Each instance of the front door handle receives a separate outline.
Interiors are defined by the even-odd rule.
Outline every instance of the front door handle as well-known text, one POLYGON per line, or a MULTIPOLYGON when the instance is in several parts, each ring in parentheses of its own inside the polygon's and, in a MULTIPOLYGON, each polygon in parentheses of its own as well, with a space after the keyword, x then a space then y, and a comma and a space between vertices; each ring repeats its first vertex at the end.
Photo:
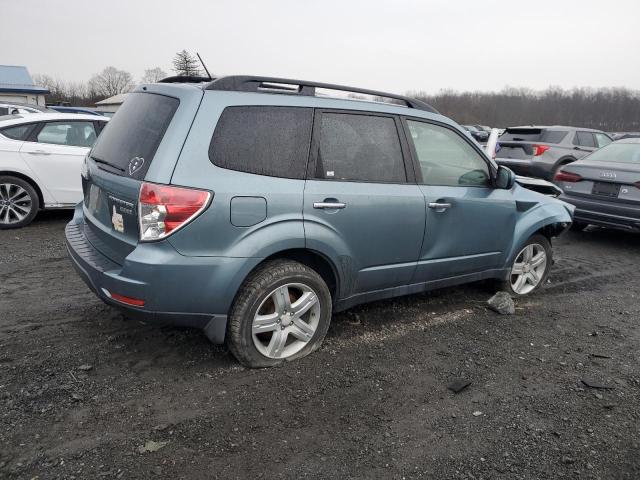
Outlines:
POLYGON ((428 204, 429 208, 433 209, 437 212, 439 213, 443 212, 451 207, 452 205, 451 203, 437 202, 431 202, 428 204))
POLYGON ((314 202, 313 204, 313 208, 316 209, 344 209, 346 206, 346 204, 341 202, 314 202))
POLYGON ((44 150, 34 150, 36 151, 32 151, 26 152, 33 155, 50 155, 50 152, 48 152, 44 150))

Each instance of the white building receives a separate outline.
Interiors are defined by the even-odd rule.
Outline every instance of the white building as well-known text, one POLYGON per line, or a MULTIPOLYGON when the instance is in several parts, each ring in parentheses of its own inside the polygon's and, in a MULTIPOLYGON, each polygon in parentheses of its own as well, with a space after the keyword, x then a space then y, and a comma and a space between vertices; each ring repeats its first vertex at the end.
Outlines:
POLYGON ((49 93, 48 88, 39 87, 35 85, 26 67, 22 66, 0 65, 0 102, 9 103, 24 103, 45 106, 45 94, 49 93))
POLYGON ((103 112, 116 112, 117 110, 124 101, 126 97, 127 93, 121 93, 100 101, 95 104, 95 110, 103 112))

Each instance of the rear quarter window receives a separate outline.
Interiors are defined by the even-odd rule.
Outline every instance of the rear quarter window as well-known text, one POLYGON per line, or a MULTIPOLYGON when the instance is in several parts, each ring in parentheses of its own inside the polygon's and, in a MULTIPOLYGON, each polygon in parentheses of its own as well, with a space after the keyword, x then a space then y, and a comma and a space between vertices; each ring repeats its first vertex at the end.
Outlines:
POLYGON ((4 136, 11 139, 23 141, 27 139, 34 128, 35 128, 36 124, 28 124, 24 125, 20 125, 0 129, 0 133, 4 136))
POLYGON ((303 107, 240 106, 238 107, 227 107, 223 112, 216 126, 209 148, 209 157, 213 164, 222 168, 261 175, 288 178, 303 179, 305 175, 312 128, 313 109, 303 107))
POLYGON ((118 111, 118 115, 108 122, 98 139, 91 153, 91 157, 96 160, 106 162, 119 171, 112 172, 140 179, 144 178, 152 162, 158 147, 179 105, 179 99, 172 97, 149 93, 130 93, 125 101, 118 111), (133 172, 128 169, 130 162, 137 158, 137 165, 143 164, 133 172))

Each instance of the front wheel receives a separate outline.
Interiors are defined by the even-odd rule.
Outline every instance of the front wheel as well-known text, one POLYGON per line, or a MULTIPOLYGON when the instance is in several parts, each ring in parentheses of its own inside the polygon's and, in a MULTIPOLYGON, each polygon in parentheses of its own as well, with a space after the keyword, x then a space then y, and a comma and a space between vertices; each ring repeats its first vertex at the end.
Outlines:
POLYGON ((531 293, 538 289, 545 283, 550 271, 553 260, 551 244, 547 238, 541 235, 534 235, 528 239, 514 258, 510 268, 510 274, 506 282, 503 282, 502 287, 514 296, 523 296, 531 293))
POLYGON ((256 368, 273 366, 305 356, 319 347, 328 329, 332 311, 332 303, 329 289, 320 275, 309 267, 291 260, 275 260, 266 263, 255 271, 244 283, 233 304, 229 318, 226 340, 230 351, 245 366, 256 368))

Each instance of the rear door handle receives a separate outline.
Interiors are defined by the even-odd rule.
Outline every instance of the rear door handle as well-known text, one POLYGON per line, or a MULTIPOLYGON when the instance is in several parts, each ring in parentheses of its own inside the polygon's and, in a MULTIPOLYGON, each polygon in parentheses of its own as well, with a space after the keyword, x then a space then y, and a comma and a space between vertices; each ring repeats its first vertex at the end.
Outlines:
POLYGON ((34 150, 36 151, 32 151, 26 152, 33 155, 50 155, 50 152, 48 152, 44 150, 34 150))
POLYGON ((316 209, 344 209, 346 206, 346 204, 341 202, 314 202, 313 204, 313 208, 316 209))
POLYGON ((452 205, 451 203, 435 202, 431 202, 428 204, 429 208, 436 210, 436 212, 443 212, 451 207, 452 205))

